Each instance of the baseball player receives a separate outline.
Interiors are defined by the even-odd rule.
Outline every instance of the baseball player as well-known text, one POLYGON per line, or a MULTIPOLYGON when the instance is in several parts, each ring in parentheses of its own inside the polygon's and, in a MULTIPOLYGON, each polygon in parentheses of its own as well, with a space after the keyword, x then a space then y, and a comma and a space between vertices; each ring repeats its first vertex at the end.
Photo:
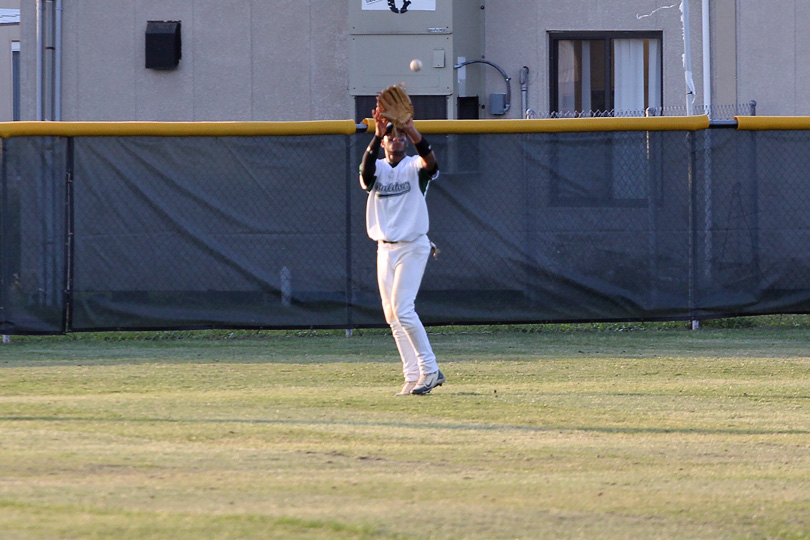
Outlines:
POLYGON ((386 322, 390 325, 402 362, 404 383, 397 396, 426 394, 446 381, 439 368, 425 329, 416 312, 414 304, 431 250, 431 244, 427 236, 429 221, 425 195, 429 182, 437 178, 439 174, 437 160, 428 142, 413 125, 412 116, 404 120, 399 127, 388 123, 378 97, 378 106, 372 113, 376 124, 374 137, 365 152, 360 167, 360 184, 368 193, 366 216, 367 234, 377 242, 377 277, 386 322), (409 141, 414 143, 418 156, 406 156, 409 141), (381 145, 384 151, 385 159, 377 159, 381 145))

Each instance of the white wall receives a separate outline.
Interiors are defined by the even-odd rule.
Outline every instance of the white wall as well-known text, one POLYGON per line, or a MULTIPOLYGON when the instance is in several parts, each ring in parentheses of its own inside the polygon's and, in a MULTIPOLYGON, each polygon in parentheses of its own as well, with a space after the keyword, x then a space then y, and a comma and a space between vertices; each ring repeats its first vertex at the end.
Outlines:
MULTIPOLYGON (((116 3, 105 0, 73 0, 64 2, 62 54, 63 64, 62 120, 92 121, 217 121, 331 119, 351 117, 351 102, 347 95, 346 52, 346 9, 340 2, 303 2, 291 0, 234 0, 227 2, 204 0, 186 2, 159 0, 136 0, 116 3), (145 29, 148 20, 180 20, 182 24, 182 58, 176 71, 145 70, 145 29)), ((31 51, 24 59, 27 96, 23 114, 28 120, 35 117, 36 58, 31 51)), ((33 50, 36 31, 36 2, 30 1, 23 6, 23 34, 33 50)))
MULTIPOLYGON (((235 0, 228 2, 208 0, 131 0, 123 3, 104 0, 65 0, 64 12, 62 120, 308 120, 353 118, 355 109, 349 91, 349 1, 303 2, 299 0, 235 0), (157 71, 144 69, 144 37, 147 20, 182 20, 183 56, 177 71, 157 71)), ((544 114, 549 108, 548 31, 661 31, 663 35, 664 105, 683 107, 686 101, 681 13, 678 7, 656 10, 678 2, 654 0, 468 0, 484 6, 484 58, 501 66, 511 78, 512 107, 506 117, 521 118, 519 74, 523 65, 529 68, 528 106, 544 114)), ((803 37, 810 28, 810 2, 799 0, 764 2, 756 0, 712 0, 712 13, 718 34, 712 48, 714 102, 757 100, 759 114, 789 115, 810 113, 810 63, 803 61, 803 37)), ((23 119, 35 118, 35 72, 36 0, 22 3, 23 119)), ((701 0, 690 0, 691 52, 697 107, 703 104, 701 0)), ((483 65, 467 67, 485 73, 486 93, 503 93, 505 84, 499 73, 483 65)), ((386 50, 370 50, 363 54, 385 56, 386 50)))
POLYGON ((739 0, 738 4, 737 93, 743 99, 753 99, 757 101, 757 115, 799 116, 810 115, 810 65, 807 54, 807 37, 810 30, 810 3, 805 0, 780 0, 776 2, 761 2, 754 0, 739 0))

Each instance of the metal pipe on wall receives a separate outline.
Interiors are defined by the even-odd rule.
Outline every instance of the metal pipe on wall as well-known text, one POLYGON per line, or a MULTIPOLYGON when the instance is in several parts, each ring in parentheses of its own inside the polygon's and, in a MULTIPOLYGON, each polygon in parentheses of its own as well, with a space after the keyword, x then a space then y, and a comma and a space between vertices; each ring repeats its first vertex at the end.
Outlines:
POLYGON ((519 79, 521 87, 521 113, 523 116, 523 118, 528 118, 528 79, 529 69, 527 66, 523 66, 520 72, 520 77, 519 79))
POLYGON ((48 120, 61 120, 61 78, 62 74, 61 55, 62 27, 62 0, 38 0, 36 12, 36 108, 35 119, 39 121, 48 120))
POLYGON ((43 38, 44 44, 43 59, 44 57, 43 84, 43 120, 54 120, 53 107, 54 90, 53 86, 54 80, 54 35, 55 31, 54 10, 54 0, 45 0, 44 5, 44 34, 43 38))
POLYGON ((43 95, 42 89, 43 81, 43 23, 44 0, 37 1, 36 16, 36 68, 35 97, 36 101, 35 105, 36 109, 35 116, 35 120, 39 121, 43 119, 43 111, 42 107, 43 95))
POLYGON ((53 86, 54 120, 61 121, 62 117, 61 104, 62 62, 62 22, 63 6, 62 0, 56 0, 55 17, 54 55, 54 82, 53 86))
POLYGON ((453 66, 454 69, 459 69, 467 65, 477 63, 481 63, 489 65, 497 69, 504 79, 506 87, 506 92, 505 96, 503 113, 508 112, 511 106, 511 88, 510 83, 511 79, 501 67, 491 61, 483 60, 470 60, 468 61, 461 61, 453 66))

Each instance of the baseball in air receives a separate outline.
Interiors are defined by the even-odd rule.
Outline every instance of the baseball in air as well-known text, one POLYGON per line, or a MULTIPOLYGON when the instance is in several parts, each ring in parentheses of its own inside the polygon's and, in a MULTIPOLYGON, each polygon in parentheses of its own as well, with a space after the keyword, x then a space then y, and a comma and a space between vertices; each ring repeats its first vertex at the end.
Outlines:
POLYGON ((419 72, 422 68, 422 64, 421 60, 417 59, 413 59, 410 63, 410 69, 415 72, 419 72))

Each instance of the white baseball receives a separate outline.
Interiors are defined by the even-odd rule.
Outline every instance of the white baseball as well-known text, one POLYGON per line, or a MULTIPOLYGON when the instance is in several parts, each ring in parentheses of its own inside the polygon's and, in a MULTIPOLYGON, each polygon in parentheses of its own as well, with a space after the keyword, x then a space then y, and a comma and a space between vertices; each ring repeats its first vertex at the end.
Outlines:
POLYGON ((421 70, 423 64, 422 64, 421 60, 417 59, 413 59, 410 63, 410 69, 415 72, 417 72, 421 70))

